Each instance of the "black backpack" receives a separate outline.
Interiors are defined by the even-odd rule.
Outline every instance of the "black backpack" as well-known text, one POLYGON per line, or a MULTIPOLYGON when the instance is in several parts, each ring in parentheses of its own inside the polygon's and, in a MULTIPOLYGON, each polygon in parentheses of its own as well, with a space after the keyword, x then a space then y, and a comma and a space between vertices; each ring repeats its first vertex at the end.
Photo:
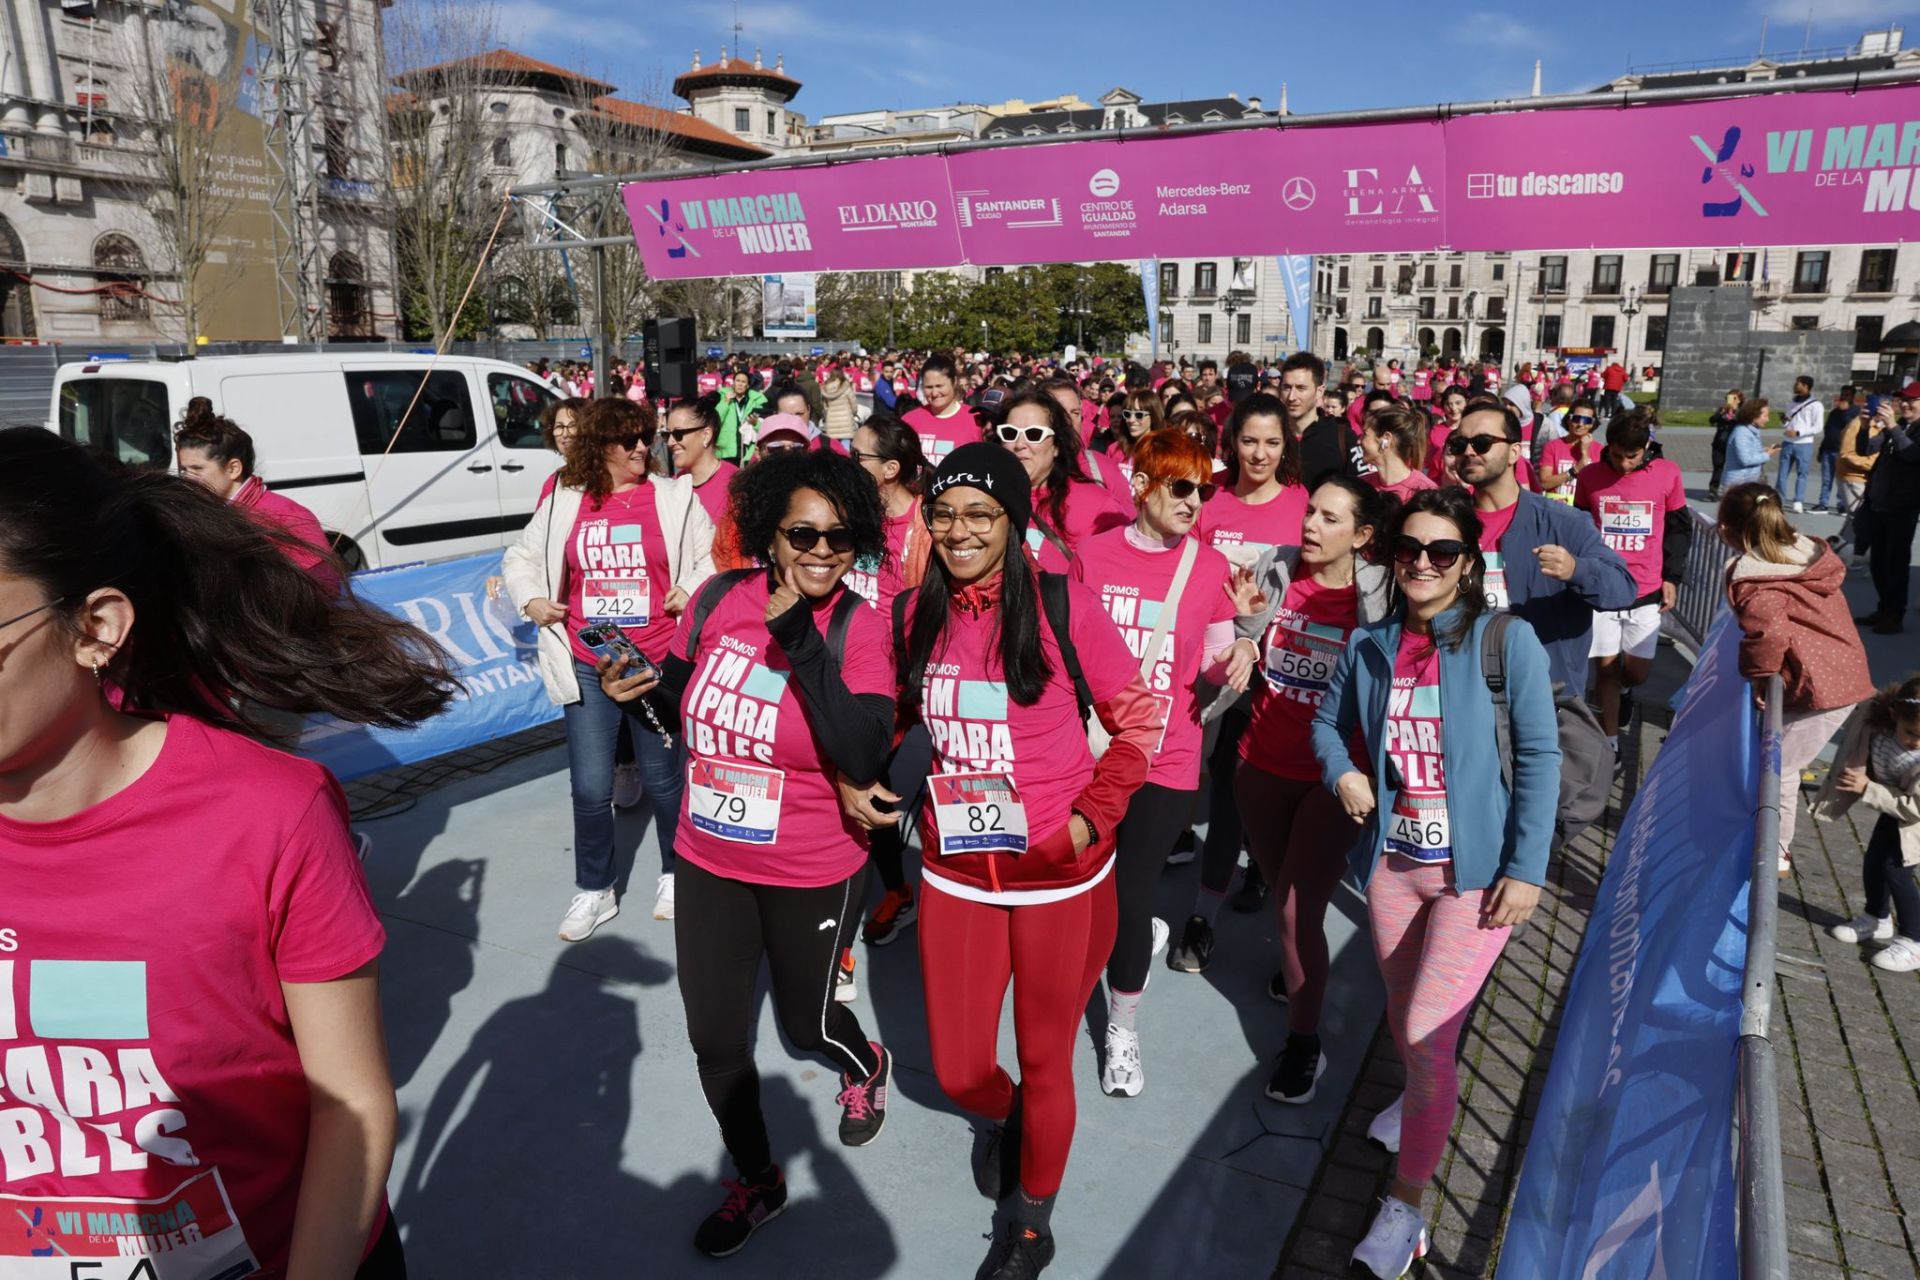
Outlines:
MULTIPOLYGON (((717 573, 700 587, 692 602, 685 619, 687 634, 686 650, 689 654, 696 653, 704 622, 724 596, 737 586, 767 571, 761 568, 747 568, 717 573)), ((825 639, 835 664, 843 663, 849 628, 857 610, 868 606, 864 598, 848 588, 835 604, 825 639)))
MULTIPOLYGON (((1065 575, 1043 571, 1038 573, 1043 612, 1052 631, 1066 671, 1073 684, 1081 717, 1084 721, 1092 711, 1093 699, 1071 639, 1068 581, 1065 575)), ((897 652, 904 655, 907 649, 907 606, 909 599, 918 597, 904 591, 895 597, 893 608, 893 633, 897 652)), ((902 669, 902 705, 911 707, 919 704, 925 672, 902 669)))
MULTIPOLYGON (((1559 796, 1556 811, 1556 834, 1563 841, 1601 817, 1609 799, 1614 769, 1614 753, 1597 718, 1581 697, 1568 694, 1557 682, 1554 687, 1554 703, 1562 760, 1559 796)), ((1482 635, 1481 656, 1483 675, 1494 702, 1497 747, 1503 781, 1511 791, 1513 782, 1511 713, 1506 691, 1504 639, 1513 619, 1508 613, 1493 614, 1482 635)))

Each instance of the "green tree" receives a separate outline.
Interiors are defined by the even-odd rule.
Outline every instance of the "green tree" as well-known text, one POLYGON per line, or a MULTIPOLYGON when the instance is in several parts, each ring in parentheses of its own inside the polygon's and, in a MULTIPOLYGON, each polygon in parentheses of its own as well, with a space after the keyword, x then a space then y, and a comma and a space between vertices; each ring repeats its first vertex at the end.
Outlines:
POLYGON ((889 314, 889 287, 895 290, 894 304, 899 304, 898 282, 891 279, 897 273, 875 272, 833 272, 818 276, 817 303, 818 331, 823 342, 845 346, 860 345, 877 352, 887 344, 889 314))

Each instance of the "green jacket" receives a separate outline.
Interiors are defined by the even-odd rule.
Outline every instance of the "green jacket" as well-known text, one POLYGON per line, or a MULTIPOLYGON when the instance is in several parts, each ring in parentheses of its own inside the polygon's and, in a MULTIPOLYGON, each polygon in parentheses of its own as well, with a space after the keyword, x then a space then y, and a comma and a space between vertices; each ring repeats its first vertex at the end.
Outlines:
POLYGON ((736 400, 730 390, 723 393, 718 409, 721 425, 715 448, 716 455, 725 461, 738 462, 744 454, 740 428, 750 418, 756 417, 767 403, 765 393, 750 387, 744 400, 736 400))

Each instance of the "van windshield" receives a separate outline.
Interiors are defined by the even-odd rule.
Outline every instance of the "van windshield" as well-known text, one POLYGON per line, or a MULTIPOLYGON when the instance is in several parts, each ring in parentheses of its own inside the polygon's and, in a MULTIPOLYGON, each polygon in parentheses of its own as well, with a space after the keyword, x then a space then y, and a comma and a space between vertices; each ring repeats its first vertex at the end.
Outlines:
POLYGON ((172 436, 166 385, 158 381, 122 378, 91 378, 67 383, 61 389, 59 408, 59 430, 66 439, 106 450, 125 463, 164 469, 173 464, 172 436))

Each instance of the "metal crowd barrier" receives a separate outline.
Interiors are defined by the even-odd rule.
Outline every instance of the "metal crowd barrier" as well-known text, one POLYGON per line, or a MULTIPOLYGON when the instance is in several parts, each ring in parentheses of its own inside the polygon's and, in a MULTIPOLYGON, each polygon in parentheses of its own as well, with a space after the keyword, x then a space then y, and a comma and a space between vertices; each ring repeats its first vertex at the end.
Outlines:
POLYGON ((1778 913, 1778 861, 1783 683, 1778 675, 1768 678, 1761 732, 1761 769, 1756 800, 1756 832, 1752 857, 1747 948, 1743 976, 1743 1001, 1737 1052, 1738 1230, 1742 1280, 1787 1280, 1789 1272, 1780 1125, 1774 1051, 1769 1036, 1774 987, 1778 913))
POLYGON ((1715 520, 1695 510, 1692 514, 1694 528, 1684 577, 1678 587, 1675 607, 1664 616, 1663 625, 1670 634, 1698 653, 1712 624, 1726 604, 1723 582, 1725 566, 1731 554, 1720 541, 1715 520))

